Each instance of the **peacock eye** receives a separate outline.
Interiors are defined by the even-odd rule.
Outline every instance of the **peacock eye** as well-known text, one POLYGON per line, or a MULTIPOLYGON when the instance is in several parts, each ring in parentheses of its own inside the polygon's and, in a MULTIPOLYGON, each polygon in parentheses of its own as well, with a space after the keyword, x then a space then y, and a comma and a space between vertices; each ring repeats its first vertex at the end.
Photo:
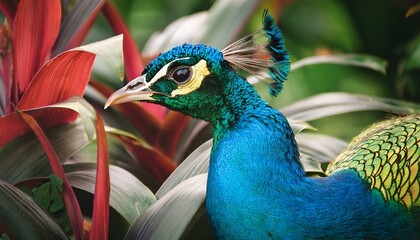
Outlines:
POLYGON ((192 69, 188 66, 180 66, 173 71, 171 75, 171 79, 180 84, 184 83, 190 80, 192 76, 192 69))

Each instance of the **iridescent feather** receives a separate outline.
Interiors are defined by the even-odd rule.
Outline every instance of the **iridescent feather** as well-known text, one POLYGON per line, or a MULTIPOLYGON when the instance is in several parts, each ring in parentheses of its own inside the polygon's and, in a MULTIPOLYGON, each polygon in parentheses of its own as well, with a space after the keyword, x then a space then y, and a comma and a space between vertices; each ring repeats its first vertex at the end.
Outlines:
POLYGON ((263 16, 263 28, 233 43, 222 50, 224 59, 237 68, 247 72, 266 82, 268 84, 271 96, 277 96, 281 91, 283 87, 283 82, 287 79, 287 75, 290 70, 289 54, 284 46, 284 41, 280 30, 275 24, 273 18, 269 15, 267 10, 265 10, 263 16))
POLYGON ((332 174, 341 170, 348 169, 355 169, 358 173, 360 177, 368 181, 372 189, 376 189, 381 192, 385 200, 392 200, 400 203, 409 209, 413 207, 420 206, 420 174, 419 170, 420 164, 420 116, 416 115, 392 119, 376 124, 363 132, 351 142, 347 148, 330 164, 327 170, 327 174, 332 174))

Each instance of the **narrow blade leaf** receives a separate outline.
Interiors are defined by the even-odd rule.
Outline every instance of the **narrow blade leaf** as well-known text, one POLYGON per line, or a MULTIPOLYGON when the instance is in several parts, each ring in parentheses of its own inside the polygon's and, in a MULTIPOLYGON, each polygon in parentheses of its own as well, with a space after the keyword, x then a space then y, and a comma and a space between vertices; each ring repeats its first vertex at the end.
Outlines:
POLYGON ((110 183, 109 169, 108 148, 107 140, 103 121, 100 115, 98 113, 97 118, 96 130, 97 136, 97 168, 95 190, 94 200, 91 229, 89 235, 89 239, 101 239, 108 240, 109 211, 110 183))
MULTIPOLYGON (((45 177, 52 174, 45 152, 40 144, 38 139, 32 134, 27 134, 9 142, 0 149, 0 179, 1 179, 14 184, 21 181, 28 179, 40 177, 45 177), (30 154, 28 154, 28 149, 30 149, 30 154)), ((51 129, 46 132, 54 147, 60 159, 67 159, 88 144, 88 139, 81 123, 72 123, 51 129)))
POLYGON ((162 197, 176 186, 185 180, 200 174, 207 173, 209 165, 210 154, 212 146, 212 139, 210 139, 195 150, 184 160, 162 185, 156 193, 157 199, 162 197))
POLYGON ((16 83, 15 87, 17 87, 19 92, 19 96, 25 91, 35 74, 49 57, 51 49, 58 35, 61 18, 61 4, 59 0, 41 0, 37 1, 27 0, 23 0, 19 2, 14 22, 14 30, 12 39, 13 53, 13 59, 14 75, 16 83))
POLYGON ((156 180, 162 183, 166 180, 169 175, 176 169, 177 165, 173 162, 166 156, 159 151, 133 139, 122 136, 117 136, 127 147, 136 157, 138 164, 146 169, 151 175, 155 177, 156 180))
POLYGON ((302 67, 317 64, 337 64, 351 66, 362 67, 370 69, 376 71, 385 75, 386 71, 387 64, 385 60, 372 55, 358 54, 344 54, 340 55, 314 56, 303 59, 292 64, 291 67, 292 70, 296 70, 302 67))
POLYGON ((418 104, 399 100, 376 97, 358 94, 344 93, 327 93, 323 94, 320 94, 300 101, 281 109, 284 114, 289 118, 298 119, 304 121, 308 121, 334 115, 351 112, 360 111, 384 111, 399 114, 411 114, 420 112, 420 105, 418 104))
MULTIPOLYGON (((130 102, 131 103, 126 103, 113 106, 115 108, 119 110, 130 122, 142 135, 147 141, 152 143, 156 142, 156 138, 160 128, 161 128, 161 124, 158 119, 139 104, 130 102), (141 119, 141 121, 138 120, 141 119)), ((106 97, 109 97, 113 92, 113 90, 106 86, 98 82, 94 81, 90 81, 89 84, 97 90, 106 97)))
POLYGON ((192 117, 190 117, 178 112, 171 111, 167 115, 162 125, 162 128, 159 133, 159 136, 156 142, 159 146, 165 153, 169 157, 173 158, 176 152, 179 147, 180 139, 188 124, 192 117))
POLYGON ((91 26, 99 13, 105 2, 104 0, 92 0, 88 1, 75 1, 75 5, 73 6, 71 11, 63 18, 61 26, 60 33, 55 44, 54 49, 54 56, 69 49, 79 46, 82 42, 91 26))
POLYGON ((48 157, 53 173, 62 179, 64 183, 63 188, 63 195, 73 232, 76 239, 83 239, 83 219, 81 211, 76 197, 66 177, 60 161, 53 147, 45 134, 34 118, 28 114, 21 112, 19 113, 23 119, 34 132, 40 141, 48 157))
POLYGON ((48 214, 41 209, 30 197, 15 187, 5 182, 0 180, 0 200, 1 204, 0 209, 0 224, 2 232, 4 232, 12 239, 67 239, 66 235, 48 214))
MULTIPOLYGON (((50 117, 67 115, 79 113, 81 117, 83 125, 85 128, 89 140, 93 139, 94 130, 92 130, 92 119, 95 119, 94 111, 88 103, 80 97, 75 96, 63 102, 51 105, 45 107, 23 111, 34 117, 44 130, 45 129, 52 127, 50 117)), ((0 127, 4 130, 0 136, 0 148, 9 141, 30 131, 28 126, 17 113, 13 113, 0 118, 0 127)))
POLYGON ((338 155, 348 144, 347 142, 331 136, 321 134, 309 133, 301 133, 296 136, 297 143, 298 141, 299 149, 300 153, 304 154, 310 157, 318 162, 323 163, 330 162, 335 159, 338 155))
MULTIPOLYGON (((116 166, 110 165, 109 169, 110 171, 111 186, 110 199, 110 206, 118 212, 130 224, 132 224, 140 214, 144 212, 148 207, 156 201, 156 198, 150 189, 149 189, 132 174, 122 168, 116 166)), ((81 189, 94 195, 94 193, 96 178, 97 165, 92 163, 80 163, 65 165, 66 174, 72 186, 76 188, 81 189)))
POLYGON ((208 11, 196 13, 192 15, 180 18, 172 23, 161 33, 157 33, 150 38, 143 49, 143 53, 153 57, 163 51, 166 51, 177 45, 180 45, 186 42, 193 43, 202 43, 222 49, 228 44, 231 43, 240 32, 253 11, 261 1, 259 0, 246 1, 242 0, 235 0, 229 1, 217 0, 208 11))
POLYGON ((182 182, 161 198, 145 211, 134 223, 131 227, 126 236, 125 239, 157 239, 164 240, 179 239, 190 224, 191 220, 204 202, 206 194, 206 188, 207 174, 202 174, 188 179, 182 182))
MULTIPOLYGON (((63 101, 75 95, 82 96, 90 76, 91 69, 94 61, 95 55, 85 51, 68 51, 54 58, 40 70, 34 78, 30 86, 27 90, 17 106, 18 109, 23 110, 45 106, 63 101)), ((74 117, 70 118, 74 120, 74 117)))
MULTIPOLYGON (((124 35, 123 46, 125 67, 127 79, 130 81, 139 76, 142 72, 144 68, 144 65, 139 54, 136 44, 125 24, 123 20, 115 7, 110 3, 112 2, 107 1, 103 8, 103 12, 106 18, 110 24, 116 34, 120 34, 124 35)), ((158 118, 159 120, 163 119, 167 110, 166 108, 159 105, 144 103, 141 105, 148 110, 152 114, 158 118)))
POLYGON ((134 40, 131 35, 124 22, 117 10, 112 4, 111 2, 107 1, 103 8, 103 13, 106 18, 110 24, 116 34, 120 34, 124 35, 123 45, 124 55, 124 60, 126 67, 126 74, 129 81, 139 76, 142 72, 144 68, 144 65, 140 57, 139 52, 136 45, 134 40))
POLYGON ((93 53, 99 56, 109 64, 117 75, 121 81, 124 77, 124 69, 123 48, 123 35, 122 34, 100 41, 85 45, 79 47, 73 50, 82 50, 88 52, 93 53))

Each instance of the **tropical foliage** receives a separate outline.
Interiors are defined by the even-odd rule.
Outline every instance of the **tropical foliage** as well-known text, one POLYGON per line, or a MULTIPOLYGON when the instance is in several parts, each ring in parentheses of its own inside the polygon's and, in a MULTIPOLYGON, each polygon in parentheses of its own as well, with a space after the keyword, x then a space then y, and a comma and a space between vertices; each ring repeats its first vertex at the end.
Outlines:
POLYGON ((297 135, 303 162, 308 174, 323 175, 320 163, 326 164, 342 150, 348 140, 368 124, 384 116, 383 112, 401 114, 420 112, 420 97, 418 77, 420 70, 419 6, 407 1, 387 0, 379 5, 374 1, 322 0, 281 1, 271 0, 197 1, 185 0, 183 4, 171 5, 173 1, 118 1, 0 0, 0 124, 0 239, 45 239, 56 238, 95 239, 150 238, 161 239, 192 238, 204 234, 211 239, 211 231, 207 223, 205 208, 206 175, 211 145, 211 128, 205 123, 155 105, 128 103, 102 110, 106 97, 123 84, 122 79, 131 80, 140 74, 148 60, 182 42, 203 43, 222 48, 234 40, 259 28, 263 9, 268 7, 283 29, 288 49, 292 56, 292 72, 280 97, 270 99, 264 85, 249 77, 259 92, 273 106, 282 110, 290 120, 297 135), (377 10, 380 14, 371 16, 377 10))

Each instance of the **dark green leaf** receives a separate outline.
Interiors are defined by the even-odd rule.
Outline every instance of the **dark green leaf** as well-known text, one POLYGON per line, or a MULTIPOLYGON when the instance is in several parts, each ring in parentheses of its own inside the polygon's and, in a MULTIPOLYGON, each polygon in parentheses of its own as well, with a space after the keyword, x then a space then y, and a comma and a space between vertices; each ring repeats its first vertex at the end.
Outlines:
MULTIPOLYGON (((32 134, 27 134, 10 142, 0 149, 0 179, 13 183, 19 182, 31 178, 51 175, 51 172, 47 158, 43 149, 36 137, 32 134), (27 152, 29 148, 31 152, 27 152)), ((85 130, 82 124, 80 122, 65 125, 48 130, 46 133, 52 144, 60 159, 65 160, 88 144, 89 140, 87 138, 85 130)))
POLYGON ((0 225, 2 229, 11 239, 67 239, 67 237, 56 223, 28 196, 13 186, 5 182, 0 180, 0 225))

